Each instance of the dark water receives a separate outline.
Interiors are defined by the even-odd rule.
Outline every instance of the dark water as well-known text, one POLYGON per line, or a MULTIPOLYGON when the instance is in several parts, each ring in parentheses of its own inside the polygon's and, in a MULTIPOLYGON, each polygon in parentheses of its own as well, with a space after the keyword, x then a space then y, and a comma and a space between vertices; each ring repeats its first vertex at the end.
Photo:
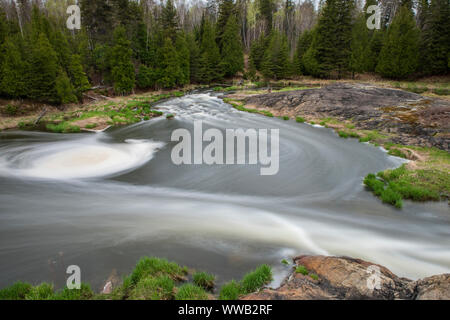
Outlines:
POLYGON ((210 94, 196 94, 164 102, 159 109, 178 115, 175 120, 157 119, 101 133, 64 135, 47 133, 17 132, 0 133, 0 286, 9 285, 18 280, 33 282, 52 281, 61 287, 65 282, 67 265, 81 266, 82 281, 93 283, 94 289, 99 290, 114 269, 119 275, 130 272, 139 257, 146 255, 165 257, 183 264, 217 274, 220 282, 240 277, 258 264, 267 263, 273 266, 279 280, 287 270, 280 263, 281 259, 307 253, 354 256, 384 265, 400 275, 415 278, 450 271, 450 215, 447 203, 406 204, 403 210, 396 210, 381 203, 363 188, 362 179, 369 172, 375 172, 400 165, 401 159, 390 157, 378 148, 351 140, 339 139, 331 130, 237 111, 210 94), (180 128, 192 129, 194 120, 203 120, 204 127, 221 129, 246 128, 280 129, 280 172, 274 176, 260 176, 260 166, 241 165, 229 166, 174 166, 169 155, 175 143, 169 142, 173 130, 180 128))

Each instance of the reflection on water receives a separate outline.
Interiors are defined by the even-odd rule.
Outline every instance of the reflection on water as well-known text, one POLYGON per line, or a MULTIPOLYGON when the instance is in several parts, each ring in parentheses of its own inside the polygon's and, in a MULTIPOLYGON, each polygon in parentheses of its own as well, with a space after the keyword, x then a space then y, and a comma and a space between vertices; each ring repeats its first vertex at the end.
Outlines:
POLYGON ((204 269, 217 274, 220 282, 239 277, 257 264, 268 263, 274 266, 279 280, 285 270, 280 264, 281 259, 307 253, 354 256, 385 265, 400 275, 415 278, 450 271, 450 217, 447 203, 407 204, 401 212, 383 204, 363 189, 362 180, 367 173, 398 166, 402 160, 388 156, 377 148, 351 140, 340 139, 328 129, 250 114, 242 114, 210 94, 197 94, 170 100, 160 105, 162 111, 176 114, 176 120, 157 119, 97 134, 62 134, 12 132, 0 134, 0 287, 20 279, 33 282, 52 281, 61 286, 65 281, 65 268, 72 263, 81 266, 83 281, 91 282, 97 290, 115 269, 120 275, 129 272, 140 256, 151 255, 165 257, 198 269, 204 269), (194 120, 202 120, 205 128, 231 129, 242 128, 280 129, 280 172, 275 176, 260 176, 258 165, 212 166, 174 166, 169 156, 175 143, 169 141, 172 131, 179 128, 192 129, 194 120))

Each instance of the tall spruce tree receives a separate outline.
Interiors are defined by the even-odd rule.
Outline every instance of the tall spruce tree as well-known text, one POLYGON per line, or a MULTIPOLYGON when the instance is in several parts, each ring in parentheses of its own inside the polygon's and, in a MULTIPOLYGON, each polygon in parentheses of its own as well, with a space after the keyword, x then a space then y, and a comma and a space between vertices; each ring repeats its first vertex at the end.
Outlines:
POLYGON ((278 32, 274 31, 270 39, 269 45, 265 53, 263 58, 261 70, 263 74, 266 78, 282 79, 287 75, 289 70, 288 53, 288 48, 287 41, 286 37, 278 32))
POLYGON ((304 61, 308 64, 306 68, 310 74, 320 77, 326 77, 335 76, 339 77, 343 76, 348 69, 351 55, 352 27, 352 15, 354 7, 353 1, 343 0, 327 0, 322 10, 314 35, 311 47, 305 55, 304 61))
POLYGON ((0 61, 0 95, 6 96, 12 98, 26 97, 27 93, 26 80, 24 76, 27 74, 28 70, 26 62, 18 45, 20 41, 20 37, 16 37, 13 39, 7 38, 1 46, 0 49, 0 55, 2 58, 0 61))
POLYGON ((294 64, 295 70, 293 71, 297 74, 302 75, 307 75, 307 72, 304 64, 303 59, 312 42, 313 34, 310 30, 305 30, 299 37, 297 44, 296 50, 294 56, 294 64))
POLYGON ((406 6, 402 6, 395 17, 392 23, 389 27, 386 34, 376 70, 380 74, 385 77, 397 79, 401 79, 410 75, 416 71, 418 64, 419 32, 414 20, 412 11, 406 6))
POLYGON ((422 29, 420 46, 421 58, 422 72, 429 75, 434 74, 448 74, 449 70, 448 65, 448 60, 450 52, 450 1, 446 0, 432 0, 428 8, 425 3, 422 3, 422 29))
POLYGON ((217 41, 219 48, 220 51, 222 52, 224 44, 224 35, 226 31, 228 22, 230 17, 231 16, 235 14, 234 9, 235 11, 235 6, 233 2, 233 0, 220 0, 219 5, 219 9, 217 22, 216 29, 217 37, 217 41))
POLYGON ((352 72, 353 78, 355 73, 361 73, 365 71, 368 64, 367 59, 369 58, 367 54, 369 45, 369 31, 366 24, 366 17, 364 14, 360 14, 355 23, 353 27, 352 34, 351 50, 350 65, 350 69, 352 72))
POLYGON ((132 53, 131 44, 126 35, 126 29, 122 26, 118 26, 114 31, 114 44, 111 50, 111 57, 110 62, 111 70, 111 74, 115 92, 122 95, 130 92, 133 90, 135 83, 135 75, 134 66, 131 59, 132 57, 132 53))
POLYGON ((231 15, 229 18, 225 28, 222 39, 222 50, 221 55, 222 59, 221 62, 224 73, 226 77, 234 76, 238 71, 243 71, 244 65, 244 57, 241 40, 239 27, 237 19, 235 15, 231 15))
POLYGON ((202 62, 204 65, 203 81, 207 83, 217 80, 222 79, 223 75, 220 52, 215 40, 215 29, 211 22, 206 17, 202 27, 201 38, 200 49, 201 47, 202 62))

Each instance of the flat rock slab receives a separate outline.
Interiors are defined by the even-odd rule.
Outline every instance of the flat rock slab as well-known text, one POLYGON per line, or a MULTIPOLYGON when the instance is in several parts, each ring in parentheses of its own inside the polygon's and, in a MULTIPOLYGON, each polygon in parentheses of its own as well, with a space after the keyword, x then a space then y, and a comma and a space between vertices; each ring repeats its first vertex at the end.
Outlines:
POLYGON ((370 130, 374 129, 395 135, 393 142, 423 146, 434 146, 446 151, 450 151, 450 101, 426 97, 413 93, 394 89, 382 88, 367 84, 337 83, 318 89, 312 89, 282 92, 250 96, 244 99, 247 107, 270 109, 278 115, 301 116, 309 115, 318 119, 330 117, 334 117, 343 120, 351 119, 357 128, 370 130))

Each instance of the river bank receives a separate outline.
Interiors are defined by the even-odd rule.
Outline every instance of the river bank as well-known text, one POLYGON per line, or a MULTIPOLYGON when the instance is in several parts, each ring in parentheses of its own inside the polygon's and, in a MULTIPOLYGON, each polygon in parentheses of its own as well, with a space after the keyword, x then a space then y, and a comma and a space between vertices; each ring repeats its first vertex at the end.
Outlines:
POLYGON ((239 110, 254 113, 258 113, 271 117, 279 117, 285 120, 295 119, 295 121, 332 129, 343 139, 356 138, 361 142, 383 147, 391 155, 407 159, 408 163, 400 168, 367 175, 365 182, 366 186, 385 202, 399 208, 403 207, 403 199, 418 201, 436 201, 450 199, 450 101, 444 99, 421 96, 415 93, 389 88, 383 88, 368 84, 352 83, 337 83, 318 88, 305 88, 297 90, 259 94, 255 92, 238 92, 227 94, 225 100, 239 110))
POLYGON ((80 289, 70 289, 54 290, 53 284, 45 283, 35 286, 21 282, 0 290, 0 300, 359 300, 363 299, 386 300, 450 300, 450 274, 436 275, 415 281, 399 277, 386 268, 363 260, 346 257, 314 256, 300 256, 293 259, 293 264, 284 259, 281 263, 291 270, 279 288, 272 288, 268 286, 273 278, 272 268, 267 265, 262 265, 247 274, 239 281, 233 280, 216 289, 216 276, 207 272, 194 270, 165 259, 142 257, 132 272, 121 280, 117 275, 110 277, 100 293, 94 292, 89 284, 82 284, 80 289))

